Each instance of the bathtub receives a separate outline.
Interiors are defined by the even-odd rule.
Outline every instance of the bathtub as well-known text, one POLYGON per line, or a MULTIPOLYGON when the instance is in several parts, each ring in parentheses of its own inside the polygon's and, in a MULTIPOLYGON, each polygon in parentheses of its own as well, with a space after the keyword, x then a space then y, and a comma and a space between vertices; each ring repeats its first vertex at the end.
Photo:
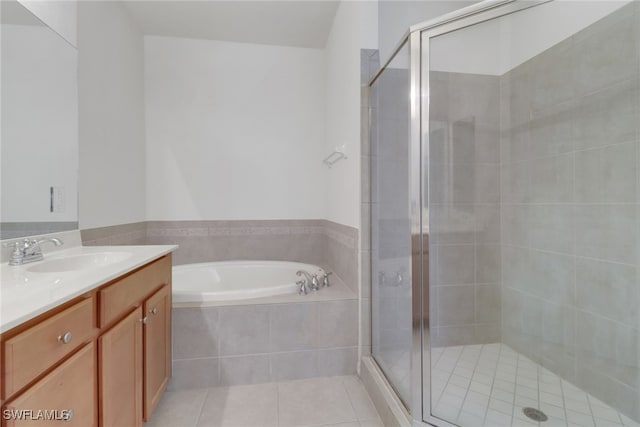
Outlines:
POLYGON ((222 262, 211 262, 182 265, 173 267, 173 303, 198 303, 210 301, 225 301, 250 299, 297 293, 299 287, 294 283, 300 279, 295 273, 299 270, 304 270, 312 274, 317 274, 320 279, 324 273, 323 269, 314 265, 294 262, 274 261, 226 261, 222 262))

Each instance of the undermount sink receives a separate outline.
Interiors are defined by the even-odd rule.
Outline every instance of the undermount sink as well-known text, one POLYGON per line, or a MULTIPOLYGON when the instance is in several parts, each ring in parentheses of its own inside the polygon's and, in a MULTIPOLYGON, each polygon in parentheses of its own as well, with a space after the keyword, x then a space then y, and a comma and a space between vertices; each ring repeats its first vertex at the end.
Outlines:
POLYGON ((102 252, 96 253, 74 255, 63 257, 54 258, 36 263, 31 266, 27 267, 27 271, 38 273, 55 273, 75 271, 102 267, 125 260, 133 254, 126 252, 102 252))

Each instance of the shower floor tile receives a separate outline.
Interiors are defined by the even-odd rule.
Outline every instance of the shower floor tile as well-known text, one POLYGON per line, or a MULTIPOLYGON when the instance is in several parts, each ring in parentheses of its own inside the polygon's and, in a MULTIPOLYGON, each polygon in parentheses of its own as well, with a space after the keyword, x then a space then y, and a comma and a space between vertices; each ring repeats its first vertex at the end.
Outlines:
POLYGON ((640 423, 636 423, 599 400, 503 344, 491 344, 448 347, 432 349, 432 412, 436 417, 454 422, 462 427, 489 427, 510 426, 535 427, 578 426, 601 427, 640 427, 640 423), (526 416, 522 410, 527 407, 541 410, 549 419, 545 422, 536 422, 526 416))

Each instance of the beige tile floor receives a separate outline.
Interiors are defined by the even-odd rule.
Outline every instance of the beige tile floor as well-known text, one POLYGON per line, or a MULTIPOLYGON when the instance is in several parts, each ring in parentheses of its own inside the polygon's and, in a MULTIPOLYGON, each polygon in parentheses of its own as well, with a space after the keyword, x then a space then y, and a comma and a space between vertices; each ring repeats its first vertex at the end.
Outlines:
POLYGON ((354 376, 328 377, 273 383, 166 392, 147 427, 292 427, 315 426, 350 427, 383 427, 381 420, 361 381, 355 375, 354 376))

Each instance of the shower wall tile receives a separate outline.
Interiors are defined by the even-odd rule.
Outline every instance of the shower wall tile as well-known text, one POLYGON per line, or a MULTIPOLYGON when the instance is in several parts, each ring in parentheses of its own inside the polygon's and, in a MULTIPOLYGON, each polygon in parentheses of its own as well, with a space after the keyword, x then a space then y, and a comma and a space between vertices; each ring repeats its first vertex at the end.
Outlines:
POLYGON ((438 324, 443 326, 458 325, 469 325, 473 326, 475 322, 475 310, 474 312, 476 286, 470 285, 464 286, 441 286, 438 290, 438 299, 439 315, 438 324))
POLYGON ((529 193, 525 200, 531 203, 543 203, 564 202, 572 199, 574 178, 573 155, 570 154, 540 159, 536 159, 529 161, 527 166, 529 185, 529 193))
POLYGON ((475 279, 475 249, 474 245, 465 244, 467 245, 440 245, 438 248, 438 258, 439 272, 437 284, 442 285, 450 285, 473 284, 475 279))
POLYGON ((527 136, 525 147, 526 147, 524 155, 519 159, 512 159, 512 161, 537 159, 546 157, 555 156, 567 153, 572 152, 574 148, 574 133, 576 117, 577 101, 569 101, 561 104, 548 106, 542 109, 531 112, 531 118, 526 131, 520 131, 527 136))
POLYGON ((477 244, 475 246, 475 283, 499 283, 501 276, 501 245, 477 244))
POLYGON ((635 419, 640 419, 640 411, 637 403, 640 398, 637 388, 630 387, 602 373, 598 368, 577 362, 576 367, 576 385, 581 388, 589 391, 589 393, 606 403, 610 401, 613 408, 618 410, 624 414, 635 419))
POLYGON ((575 154, 576 160, 575 170, 576 188, 576 201, 586 203, 594 202, 611 203, 634 203, 636 194, 636 176, 637 172, 635 161, 637 145, 634 141, 596 149, 580 151, 575 154))
POLYGON ((359 335, 360 333, 359 341, 361 348, 362 355, 369 355, 371 352, 371 337, 372 333, 371 316, 371 298, 362 298, 360 301, 360 310, 361 316, 360 320, 359 335))
POLYGON ((640 3, 633 2, 500 77, 501 160, 500 175, 502 341, 636 420, 640 420, 637 404, 640 391, 639 347, 640 253, 640 123, 637 118, 640 114, 640 3))
POLYGON ((639 80, 632 78, 581 98, 578 105, 574 130, 574 141, 576 150, 599 147, 623 142, 634 141, 640 126, 637 118, 640 113, 639 96, 639 80))
POLYGON ((433 204, 430 210, 430 222, 431 226, 430 235, 431 242, 443 245, 448 244, 474 244, 476 237, 476 224, 475 205, 471 204, 433 204))
POLYGON ((527 245, 536 249, 565 253, 569 253, 573 250, 574 240, 574 231, 573 210, 571 205, 549 204, 529 204, 524 210, 527 245))
POLYGON ((603 87, 637 76, 639 59, 638 48, 640 37, 637 21, 637 12, 629 13, 626 7, 626 16, 618 13, 589 27, 575 36, 573 48, 575 52, 574 57, 575 80, 577 88, 580 94, 587 94, 603 87))
POLYGON ((578 257, 576 267, 576 281, 577 285, 576 305, 580 308, 618 321, 632 327, 638 327, 638 303, 640 295, 640 291, 637 280, 637 269, 633 266, 594 260, 578 257))
POLYGON ((475 322, 478 324, 488 324, 486 323, 499 324, 501 321, 501 289, 499 283, 495 284, 475 286, 475 322))
POLYGON ((574 59, 575 51, 565 44, 561 43, 549 48, 545 53, 537 56, 527 62, 527 66, 531 69, 529 80, 531 87, 531 96, 530 100, 532 109, 535 110, 565 102, 574 98, 576 94, 576 89, 574 83, 574 59))
POLYGON ((370 156, 361 156, 361 177, 362 175, 361 184, 361 201, 363 205, 370 203, 371 183, 370 168, 370 156))
POLYGON ((638 228, 638 218, 637 205, 615 205, 583 204, 575 207, 576 233, 576 255, 584 257, 595 258, 628 264, 634 264, 638 258, 638 248, 639 237, 637 232, 638 228))
POLYGON ((361 252, 360 256, 361 268, 361 279, 360 298, 371 298, 371 267, 372 251, 366 250, 361 252))
POLYGON ((528 174, 529 164, 525 161, 518 162, 507 163, 501 164, 501 179, 500 183, 501 187, 501 201, 504 203, 523 203, 528 201, 529 193, 529 172, 528 174))
POLYGON ((501 192, 501 171, 500 167, 501 147, 500 110, 496 109, 501 95, 500 79, 493 76, 438 72, 430 72, 431 119, 430 150, 430 254, 430 325, 434 345, 449 345, 498 342, 501 335, 501 308, 499 286, 501 271, 501 192))
POLYGON ((502 282, 504 287, 510 287, 547 301, 570 305, 574 302, 574 289, 575 261, 573 256, 547 252, 526 248, 505 246, 502 255, 502 282))
POLYGON ((475 208, 474 214, 475 218, 475 238, 476 243, 481 243, 485 244, 501 242, 501 223, 500 204, 486 204, 482 205, 478 204, 475 208))

